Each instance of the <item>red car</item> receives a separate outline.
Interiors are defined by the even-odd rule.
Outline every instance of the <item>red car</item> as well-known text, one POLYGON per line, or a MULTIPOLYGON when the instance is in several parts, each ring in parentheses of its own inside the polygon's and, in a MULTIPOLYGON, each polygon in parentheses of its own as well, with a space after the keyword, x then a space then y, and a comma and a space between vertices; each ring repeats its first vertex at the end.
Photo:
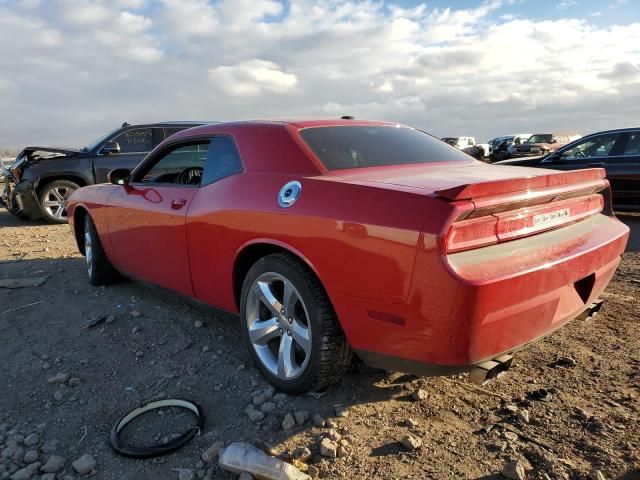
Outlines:
POLYGON ((121 169, 110 172, 110 183, 78 189, 69 201, 69 220, 93 285, 110 284, 120 273, 149 281, 240 316, 245 343, 260 371, 278 388, 292 393, 322 387, 335 380, 349 365, 353 351, 368 365, 420 374, 447 374, 466 371, 490 373, 508 365, 510 353, 558 328, 589 308, 611 279, 627 241, 629 229, 613 216, 610 205, 610 190, 602 169, 562 172, 532 168, 489 165, 475 160, 424 132, 398 124, 348 119, 336 120, 252 121, 201 126, 177 133, 159 145, 132 172, 121 169))

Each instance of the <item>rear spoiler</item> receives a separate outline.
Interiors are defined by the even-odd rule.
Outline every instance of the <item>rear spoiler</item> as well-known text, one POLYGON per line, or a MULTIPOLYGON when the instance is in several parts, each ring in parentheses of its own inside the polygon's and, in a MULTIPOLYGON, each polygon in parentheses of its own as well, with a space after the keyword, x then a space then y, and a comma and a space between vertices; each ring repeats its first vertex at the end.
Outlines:
POLYGON ((471 200, 508 194, 558 187, 574 184, 601 184, 606 175, 606 171, 602 168, 588 169, 544 174, 537 176, 490 181, 461 185, 447 189, 436 191, 435 194, 449 200, 471 200))

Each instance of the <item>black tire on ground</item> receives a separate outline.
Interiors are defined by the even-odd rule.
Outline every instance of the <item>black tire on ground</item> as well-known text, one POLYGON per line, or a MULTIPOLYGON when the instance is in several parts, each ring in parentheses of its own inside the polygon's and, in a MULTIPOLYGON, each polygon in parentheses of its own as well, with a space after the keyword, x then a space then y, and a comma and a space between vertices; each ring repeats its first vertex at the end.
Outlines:
POLYGON ((107 258, 102 247, 99 236, 90 215, 86 213, 84 221, 84 228, 83 233, 86 265, 90 283, 95 286, 109 285, 116 282, 120 279, 120 275, 107 258))
POLYGON ((72 193, 81 186, 69 180, 55 180, 43 186, 40 190, 38 197, 44 219, 51 223, 58 224, 67 223, 66 208, 64 204, 72 193))
POLYGON ((240 310, 243 337, 255 365, 273 386, 287 393, 299 393, 309 390, 318 390, 338 381, 349 368, 352 358, 352 352, 325 290, 315 274, 305 265, 293 256, 283 253, 266 255, 254 264, 245 277, 241 293, 240 310), (308 362, 297 377, 292 379, 281 379, 264 365, 257 353, 249 336, 249 323, 247 319, 247 300, 253 284, 260 276, 269 273, 278 274, 290 282, 298 293, 308 312, 307 324, 311 331, 311 348, 308 362))

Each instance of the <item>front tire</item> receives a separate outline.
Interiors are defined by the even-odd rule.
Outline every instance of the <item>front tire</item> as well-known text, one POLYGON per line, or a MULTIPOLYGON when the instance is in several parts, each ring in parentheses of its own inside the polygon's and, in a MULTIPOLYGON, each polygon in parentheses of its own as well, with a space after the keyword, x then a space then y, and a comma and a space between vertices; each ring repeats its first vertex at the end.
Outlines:
POLYGON ((251 267, 244 280, 241 295, 241 314, 243 335, 254 363, 272 385, 286 393, 298 393, 312 389, 316 390, 325 387, 339 379, 350 365, 352 353, 325 290, 315 275, 297 259, 287 254, 272 254, 260 259, 251 267))
POLYGON ((96 228, 89 214, 86 214, 84 224, 84 248, 85 258, 89 280, 92 285, 100 286, 114 283, 121 277, 107 258, 102 247, 96 228))
POLYGON ((44 217, 48 222, 56 224, 67 223, 67 210, 66 206, 68 199, 74 191, 81 187, 77 184, 67 180, 56 180, 45 185, 40 192, 39 197, 40 206, 44 217))

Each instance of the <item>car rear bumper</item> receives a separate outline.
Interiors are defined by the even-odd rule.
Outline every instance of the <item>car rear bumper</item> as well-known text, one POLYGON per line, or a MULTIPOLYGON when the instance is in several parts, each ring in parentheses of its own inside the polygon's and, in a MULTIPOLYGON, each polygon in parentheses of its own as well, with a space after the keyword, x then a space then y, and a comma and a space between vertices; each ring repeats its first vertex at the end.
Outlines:
POLYGON ((5 208, 14 215, 20 218, 27 218, 33 220, 38 219, 42 217, 42 212, 36 195, 34 186, 32 181, 25 180, 15 185, 11 184, 8 178, 6 178, 3 188, 2 201, 5 208))
POLYGON ((510 353, 556 330, 581 313, 600 295, 612 278, 626 244, 629 229, 613 217, 597 215, 573 225, 525 238, 443 257, 434 246, 424 246, 418 250, 410 298, 406 304, 383 304, 343 297, 338 298, 335 306, 348 338, 354 348, 365 362, 378 367, 396 369, 403 363, 403 370, 421 374, 442 374, 468 370, 473 366, 506 353, 510 353))

